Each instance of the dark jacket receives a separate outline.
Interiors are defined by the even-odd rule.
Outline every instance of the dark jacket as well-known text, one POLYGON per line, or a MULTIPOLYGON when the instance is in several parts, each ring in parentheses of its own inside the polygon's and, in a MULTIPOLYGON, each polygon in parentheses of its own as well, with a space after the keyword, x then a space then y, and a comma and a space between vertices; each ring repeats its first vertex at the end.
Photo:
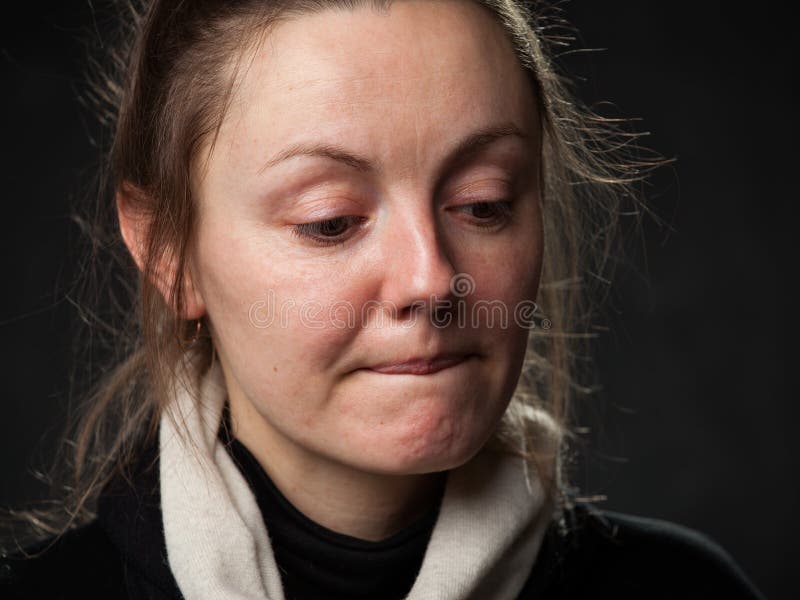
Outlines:
MULTIPOLYGON (((563 524, 554 522, 548 530, 538 557, 518 600, 593 599, 603 598, 626 599, 723 598, 727 600, 763 598, 728 553, 705 535, 671 522, 622 514, 600 509, 589 503, 576 503, 573 509, 567 510, 563 524)), ((15 555, 3 557, 0 567, 0 599, 85 599, 180 600, 181 596, 167 562, 160 508, 157 457, 153 449, 143 453, 131 484, 118 477, 101 493, 96 520, 68 532, 58 540, 42 542, 26 550, 39 556, 30 559, 15 555)))

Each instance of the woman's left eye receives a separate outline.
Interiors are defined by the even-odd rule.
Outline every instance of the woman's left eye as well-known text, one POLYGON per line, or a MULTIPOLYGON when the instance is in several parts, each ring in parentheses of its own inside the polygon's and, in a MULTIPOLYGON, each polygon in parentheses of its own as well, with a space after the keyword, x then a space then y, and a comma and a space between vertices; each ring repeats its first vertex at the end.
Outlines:
POLYGON ((499 201, 481 201, 457 207, 457 210, 471 210, 476 221, 475 225, 479 227, 491 227, 505 222, 511 217, 513 212, 511 200, 503 200, 499 201))

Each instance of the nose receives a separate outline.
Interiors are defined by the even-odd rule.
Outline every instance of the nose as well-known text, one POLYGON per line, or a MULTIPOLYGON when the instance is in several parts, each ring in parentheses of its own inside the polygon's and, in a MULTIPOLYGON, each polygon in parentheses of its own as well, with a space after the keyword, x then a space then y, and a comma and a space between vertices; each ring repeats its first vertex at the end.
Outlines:
POLYGON ((429 208, 393 215, 387 226, 383 242, 383 299, 392 309, 397 319, 402 320, 414 316, 427 315, 441 323, 443 316, 453 310, 455 305, 451 282, 457 272, 452 257, 452 249, 447 247, 445 238, 438 229, 433 209, 429 208))

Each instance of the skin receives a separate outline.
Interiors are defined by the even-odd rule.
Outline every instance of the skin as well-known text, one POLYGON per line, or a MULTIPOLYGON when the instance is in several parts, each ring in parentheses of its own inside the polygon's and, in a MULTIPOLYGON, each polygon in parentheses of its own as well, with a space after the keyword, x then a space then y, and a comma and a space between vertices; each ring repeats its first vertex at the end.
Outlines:
MULTIPOLYGON (((539 199, 539 126, 532 88, 500 26, 479 6, 466 2, 409 0, 395 3, 386 15, 367 8, 317 13, 283 22, 246 55, 238 86, 207 165, 193 184, 200 212, 195 249, 190 258, 190 293, 185 318, 207 316, 228 389, 234 433, 253 453, 284 495, 307 516, 329 529, 366 540, 383 540, 427 512, 445 483, 446 471, 467 462, 490 438, 508 404, 519 376, 529 331, 511 322, 504 328, 483 318, 477 324, 438 326, 430 319, 434 299, 461 300, 460 312, 471 315, 477 301, 501 301, 511 311, 522 300, 536 300, 543 246, 539 199), (390 375, 362 369, 374 364, 452 350, 473 353, 471 359, 430 375, 390 375), (359 166, 324 156, 296 156, 269 166, 269 161, 295 144, 336 144, 372 164, 359 166), (469 155, 446 161, 458 142, 477 131, 512 125, 523 135, 502 135, 469 155), (328 225, 339 243, 324 245, 296 234, 298 224, 347 217, 328 225), (459 299, 449 289, 453 276, 465 273, 475 282, 473 292, 459 299), (357 326, 340 327, 343 313, 328 313, 334 302, 352 308, 357 326), (492 208, 477 210, 474 202, 511 200, 511 215, 492 208), (362 309, 371 302, 383 307, 362 318, 362 309), (276 320, 266 327, 268 297, 276 320)), ((136 254, 136 228, 122 204, 120 219, 127 243, 136 254)))

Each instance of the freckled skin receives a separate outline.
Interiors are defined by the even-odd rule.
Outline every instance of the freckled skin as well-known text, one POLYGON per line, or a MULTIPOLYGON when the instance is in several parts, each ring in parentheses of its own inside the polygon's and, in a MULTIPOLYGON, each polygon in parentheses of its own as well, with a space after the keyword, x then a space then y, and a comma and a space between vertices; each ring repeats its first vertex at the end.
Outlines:
POLYGON ((368 512, 351 494, 363 493, 386 509, 375 521, 402 511, 391 502, 408 502, 431 474, 460 465, 476 453, 495 429, 519 377, 528 331, 517 327, 438 327, 408 308, 416 301, 449 297, 452 276, 466 272, 475 281, 475 291, 464 299, 466 311, 480 300, 500 300, 510 307, 536 297, 543 253, 535 152, 516 139, 503 139, 441 181, 439 165, 456 142, 477 129, 511 121, 535 141, 538 137, 537 114, 530 85, 500 27, 479 6, 462 2, 396 2, 386 15, 367 9, 327 11, 282 22, 243 64, 248 64, 203 178, 196 185, 200 213, 197 252, 191 259, 199 299, 197 310, 208 315, 228 387, 235 430, 294 503, 317 520, 369 537, 375 530, 361 529, 342 512, 368 512), (518 181, 513 221, 495 230, 477 228, 470 214, 453 210, 472 201, 454 192, 469 184, 492 200, 501 179, 518 181), (467 350, 479 356, 461 365, 428 376, 386 375, 357 369, 380 361, 430 353, 438 348, 467 350), (263 164, 278 151, 300 141, 340 144, 381 166, 378 172, 363 173, 324 158, 297 157, 262 171, 263 164), (341 245, 321 246, 290 233, 294 225, 347 215, 364 217, 366 225, 341 245), (337 327, 326 309, 338 302, 357 309, 375 301, 391 303, 398 311, 378 328, 376 317, 355 327, 337 327), (274 290, 276 309, 291 301, 285 326, 254 327, 247 311, 274 290), (304 177, 317 181, 313 193, 302 191, 280 211, 273 207, 293 196, 304 177), (332 513, 316 507, 310 497, 325 489, 332 513), (302 305, 317 306, 312 327, 303 320, 302 305))

